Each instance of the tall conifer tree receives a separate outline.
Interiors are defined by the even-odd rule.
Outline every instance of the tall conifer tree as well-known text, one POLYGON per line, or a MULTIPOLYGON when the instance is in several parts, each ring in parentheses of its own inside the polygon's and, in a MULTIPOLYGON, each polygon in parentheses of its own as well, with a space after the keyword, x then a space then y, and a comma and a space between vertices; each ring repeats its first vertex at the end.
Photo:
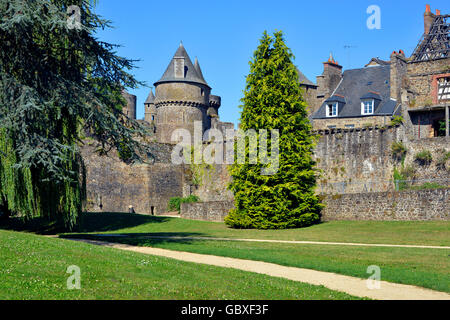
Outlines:
MULTIPOLYGON (((285 44, 281 30, 270 36, 265 32, 250 64, 250 73, 247 77, 247 81, 244 98, 242 99, 241 130, 278 129, 280 134, 279 147, 279 170, 273 175, 262 175, 261 170, 266 166, 258 160, 258 164, 235 164, 231 166, 232 181, 229 187, 234 192, 236 208, 224 219, 229 226, 239 228, 278 229, 304 227, 318 222, 321 205, 314 191, 316 180, 315 162, 312 157, 315 139, 311 131, 312 127, 308 119, 307 106, 303 98, 297 69, 292 61, 294 57, 289 48, 285 44)), ((249 153, 248 143, 245 153, 249 153)))

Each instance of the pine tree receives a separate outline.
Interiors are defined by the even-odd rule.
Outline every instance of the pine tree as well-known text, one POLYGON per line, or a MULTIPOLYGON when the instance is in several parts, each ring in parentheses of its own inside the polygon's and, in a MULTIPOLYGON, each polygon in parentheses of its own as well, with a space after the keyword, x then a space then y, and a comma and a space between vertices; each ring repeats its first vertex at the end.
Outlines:
MULTIPOLYGON (((289 48, 285 45, 281 31, 270 36, 265 32, 250 64, 250 72, 248 76, 244 98, 242 99, 241 130, 278 129, 280 134, 279 147, 279 169, 276 174, 267 176, 261 174, 261 169, 266 166, 258 160, 258 164, 233 164, 231 168, 232 181, 229 187, 235 195, 235 207, 225 219, 226 224, 235 228, 281 229, 303 227, 318 223, 321 206, 314 191, 316 180, 315 162, 312 157, 315 140, 307 114, 307 107, 302 95, 297 68, 292 61, 294 57, 289 48)), ((248 142, 246 152, 249 153, 248 142)))
POLYGON ((133 68, 134 61, 118 56, 114 51, 116 46, 98 40, 95 36, 96 30, 109 27, 109 22, 92 12, 96 1, 82 0, 0 0, 0 207, 1 215, 19 215, 26 218, 45 217, 54 220, 63 220, 67 228, 72 228, 76 225, 85 197, 85 172, 79 149, 83 136, 87 133, 96 137, 105 151, 115 148, 125 149, 130 160, 139 161, 144 148, 133 139, 138 135, 147 135, 146 129, 135 121, 124 116, 121 111, 126 102, 120 95, 124 88, 134 88, 140 85, 128 71, 133 68), (76 22, 72 14, 73 7, 78 10, 76 22))

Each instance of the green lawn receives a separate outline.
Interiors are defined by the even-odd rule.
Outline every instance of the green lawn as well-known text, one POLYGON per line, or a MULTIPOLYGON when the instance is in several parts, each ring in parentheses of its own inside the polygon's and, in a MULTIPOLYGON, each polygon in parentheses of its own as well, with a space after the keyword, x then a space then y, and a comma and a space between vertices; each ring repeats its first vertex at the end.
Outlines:
POLYGON ((79 231, 86 233, 137 233, 142 234, 147 233, 165 235, 215 237, 232 238, 255 239, 300 240, 342 242, 350 242, 392 244, 409 244, 443 246, 450 246, 450 221, 433 221, 429 222, 413 221, 384 222, 380 221, 337 221, 324 223, 301 229, 281 230, 239 230, 227 228, 224 223, 197 221, 175 218, 143 216, 139 215, 99 213, 85 214, 79 231))
MULTIPOLYGON (((308 228, 291 230, 239 230, 229 229, 222 223, 195 221, 175 218, 142 216, 138 215, 101 213, 84 215, 81 226, 76 234, 67 234, 61 236, 90 237, 98 238, 94 234, 125 234, 127 237, 100 237, 104 241, 122 242, 142 246, 150 246, 190 252, 209 254, 270 262, 282 265, 307 268, 365 278, 369 277, 366 272, 368 266, 377 265, 381 267, 383 280, 425 287, 441 291, 450 292, 450 250, 442 249, 391 248, 377 247, 363 247, 270 243, 230 242, 207 240, 191 240, 187 239, 173 240, 145 238, 149 236, 172 236, 187 237, 191 236, 233 238, 294 240, 399 244, 409 244, 443 246, 450 246, 450 223, 446 221, 424 222, 339 221, 320 224, 308 228)), ((37 231, 32 223, 21 227, 29 231, 37 231)), ((17 229, 20 223, 9 223, 9 227, 17 229)), ((44 232, 52 232, 52 226, 48 226, 44 232)))
POLYGON ((180 262, 174 260, 90 245, 66 240, 47 238, 36 235, 0 230, 0 300, 7 299, 160 299, 164 300, 183 299, 198 299, 202 300, 217 299, 243 299, 247 300, 274 299, 286 300, 327 299, 354 299, 354 297, 319 286, 314 286, 278 278, 230 269, 180 262), (78 265, 81 270, 81 290, 68 290, 65 283, 70 275, 65 272, 70 265, 78 265))
POLYGON ((434 249, 361 247, 359 247, 269 243, 237 242, 190 240, 178 240, 148 239, 137 236, 121 237, 101 237, 89 235, 80 236, 107 241, 142 246, 147 246, 198 253, 269 262, 281 265, 305 268, 348 275, 363 278, 368 278, 367 267, 371 265, 379 265, 382 272, 382 280, 393 282, 420 286, 440 291, 450 292, 450 261, 449 256, 450 250, 434 249))
POLYGON ((87 237, 86 233, 116 233, 127 234, 127 237, 99 238, 105 241, 123 242, 136 245, 157 247, 190 252, 209 254, 270 262, 282 265, 300 267, 349 275, 363 278, 367 278, 366 270, 369 265, 377 265, 381 267, 383 280, 425 287, 441 291, 450 292, 450 250, 442 249, 392 248, 291 244, 186 240, 149 239, 145 236, 191 236, 233 238, 295 240, 400 244, 409 244, 443 246, 450 246, 450 223, 445 221, 418 222, 340 221, 325 223, 302 229, 288 230, 236 230, 227 228, 223 223, 204 222, 173 218, 151 217, 122 214, 89 214, 84 217, 80 231, 86 234, 76 236, 87 237))

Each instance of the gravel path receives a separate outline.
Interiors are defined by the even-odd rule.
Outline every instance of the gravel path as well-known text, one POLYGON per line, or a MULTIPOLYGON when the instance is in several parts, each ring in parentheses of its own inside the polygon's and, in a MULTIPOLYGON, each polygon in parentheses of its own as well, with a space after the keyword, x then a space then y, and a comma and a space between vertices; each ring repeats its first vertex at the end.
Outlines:
POLYGON ((380 283, 380 289, 368 289, 366 280, 358 278, 331 273, 299 268, 282 266, 264 262, 223 257, 175 251, 163 249, 147 247, 141 247, 98 241, 79 239, 69 239, 71 240, 129 251, 152 255, 161 256, 183 261, 237 269, 297 281, 314 285, 321 285, 333 290, 347 293, 355 296, 381 300, 450 300, 450 295, 446 293, 409 285, 398 284, 382 281, 380 283))

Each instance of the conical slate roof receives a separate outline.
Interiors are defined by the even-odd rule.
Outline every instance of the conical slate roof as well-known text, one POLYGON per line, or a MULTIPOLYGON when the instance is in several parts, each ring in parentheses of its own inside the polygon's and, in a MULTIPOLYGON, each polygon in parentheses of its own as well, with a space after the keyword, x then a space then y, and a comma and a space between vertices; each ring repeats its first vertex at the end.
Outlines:
POLYGON ((144 104, 150 104, 154 103, 155 97, 152 91, 153 90, 151 90, 144 104))
POLYGON ((198 64, 198 70, 193 64, 182 43, 181 43, 179 47, 166 70, 161 79, 155 83, 155 86, 161 83, 170 82, 183 82, 198 83, 203 84, 209 87, 204 79, 198 64), (174 59, 180 57, 184 58, 185 72, 185 78, 175 78, 175 66, 174 59))
POLYGON ((206 81, 204 79, 199 63, 197 58, 196 56, 194 66, 197 72, 197 74, 204 83, 206 83, 206 81))

